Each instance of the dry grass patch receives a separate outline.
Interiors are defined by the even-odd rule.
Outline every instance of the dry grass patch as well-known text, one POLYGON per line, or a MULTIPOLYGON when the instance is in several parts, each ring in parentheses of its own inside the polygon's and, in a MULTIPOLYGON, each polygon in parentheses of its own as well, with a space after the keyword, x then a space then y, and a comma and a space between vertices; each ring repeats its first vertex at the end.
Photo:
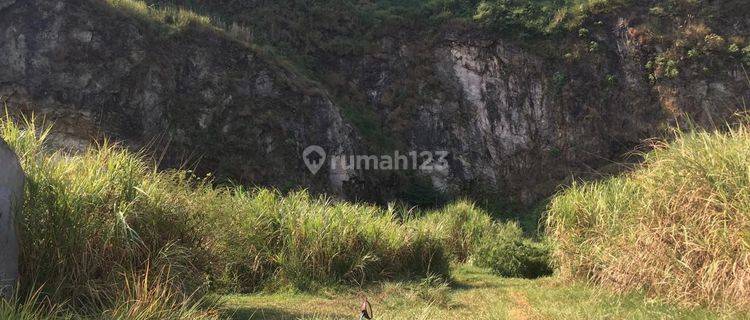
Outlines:
POLYGON ((557 256, 564 273, 571 276, 588 279, 621 291, 643 290, 655 296, 694 305, 699 304, 731 308, 748 308, 750 301, 750 127, 743 125, 721 132, 679 133, 674 143, 657 145, 656 150, 646 155, 644 163, 634 173, 602 182, 576 185, 557 196, 549 206, 548 234, 557 241, 557 256))

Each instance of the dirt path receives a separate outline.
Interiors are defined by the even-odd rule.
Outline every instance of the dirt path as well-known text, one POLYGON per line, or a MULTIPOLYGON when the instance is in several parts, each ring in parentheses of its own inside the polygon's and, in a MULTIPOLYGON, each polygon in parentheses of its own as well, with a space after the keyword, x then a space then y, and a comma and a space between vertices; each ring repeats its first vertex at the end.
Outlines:
POLYGON ((515 291, 510 292, 510 296, 514 304, 509 311, 509 317, 513 319, 522 320, 528 320, 537 319, 533 316, 534 312, 533 308, 526 298, 525 294, 515 291))

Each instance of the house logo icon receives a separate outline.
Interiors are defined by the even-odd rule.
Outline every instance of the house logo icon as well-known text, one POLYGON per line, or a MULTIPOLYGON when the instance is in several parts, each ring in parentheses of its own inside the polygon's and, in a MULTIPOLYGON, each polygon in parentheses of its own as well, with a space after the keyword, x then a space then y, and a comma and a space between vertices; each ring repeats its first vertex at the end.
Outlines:
POLYGON ((313 175, 317 174, 320 169, 322 168, 325 163, 326 159, 326 154, 325 150, 321 147, 316 145, 313 145, 308 147, 304 150, 302 155, 304 163, 313 175))

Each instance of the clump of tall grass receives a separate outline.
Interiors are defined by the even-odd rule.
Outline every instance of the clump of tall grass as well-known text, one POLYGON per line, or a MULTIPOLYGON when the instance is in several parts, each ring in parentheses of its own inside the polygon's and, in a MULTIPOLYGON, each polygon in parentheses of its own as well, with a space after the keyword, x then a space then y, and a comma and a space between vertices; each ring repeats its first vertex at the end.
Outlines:
POLYGON ((175 6, 166 6, 162 8, 156 8, 143 1, 135 0, 107 0, 107 3, 113 7, 138 18, 142 20, 151 22, 155 25, 160 27, 169 26, 181 30, 191 25, 196 25, 206 27, 212 26, 213 21, 210 17, 198 14, 190 10, 175 6))
POLYGON ((48 319, 62 315, 60 306, 52 304, 47 300, 40 297, 40 290, 30 292, 24 297, 21 296, 20 292, 16 292, 10 299, 0 299, 0 319, 33 320, 43 320, 48 319))
MULTIPOLYGON (((39 124, 33 119, 18 123, 6 116, 0 123, 0 136, 18 153, 27 176, 23 213, 17 218, 21 240, 21 293, 27 294, 38 290, 50 303, 86 316, 120 319, 162 319, 214 318, 215 314, 202 308, 202 295, 210 290, 245 292, 291 287, 305 289, 334 284, 361 284, 375 280, 433 277, 448 280, 451 261, 463 262, 492 248, 519 241, 521 233, 514 239, 492 236, 498 231, 487 213, 468 202, 462 201, 421 217, 404 217, 392 209, 336 201, 324 196, 312 196, 303 190, 286 194, 267 189, 248 190, 240 186, 216 187, 209 178, 195 176, 184 170, 158 171, 144 154, 132 152, 106 141, 75 154, 49 149, 45 143, 50 127, 39 124)), ((506 257, 492 254, 489 259, 506 257)))
POLYGON ((418 225, 440 238, 445 248, 451 255, 451 260, 461 263, 470 261, 477 266, 490 268, 496 273, 505 277, 535 278, 552 274, 552 267, 549 246, 545 243, 525 238, 522 231, 517 222, 493 222, 489 214, 471 202, 465 201, 459 201, 436 211, 430 212, 424 217, 413 221, 418 225))
MULTIPOLYGON (((44 126, 38 127, 33 119, 20 125, 6 116, 0 123, 0 135, 18 154, 27 177, 23 212, 17 219, 21 248, 20 262, 21 292, 26 295, 41 285, 44 289, 40 294, 55 303, 64 303, 74 309, 91 304, 98 298, 119 294, 120 274, 137 274, 147 272, 149 265, 168 267, 181 275, 174 292, 193 291, 203 286, 202 272, 211 261, 211 252, 203 245, 210 222, 193 208, 174 205, 174 201, 161 201, 173 195, 178 199, 196 185, 180 173, 158 173, 148 166, 141 155, 130 153, 106 142, 77 155, 48 150, 44 142, 50 129, 44 126)), ((195 193, 191 201, 200 201, 203 194, 195 193)))
MULTIPOLYGON (((305 192, 296 192, 283 196, 276 191, 260 190, 254 193, 238 192, 234 197, 245 198, 249 205, 240 212, 240 220, 252 222, 253 229, 237 230, 234 234, 254 232, 256 238, 258 233, 264 234, 266 253, 257 260, 270 262, 268 274, 276 285, 285 283, 304 288, 314 284, 323 284, 342 280, 354 283, 377 279, 391 278, 399 276, 423 276, 434 273, 444 275, 448 273, 448 261, 441 242, 426 231, 410 228, 400 223, 393 213, 373 206, 335 202, 326 197, 313 197, 305 192)), ((242 277, 243 272, 235 271, 235 275, 242 277)), ((247 253, 247 248, 237 248, 247 253)), ((227 241, 232 246, 236 241, 227 241)))
MULTIPOLYGON (((157 171, 143 154, 130 152, 106 141, 75 155, 48 149, 45 141, 50 127, 37 125, 33 119, 20 125, 7 117, 0 121, 0 134, 19 155, 27 177, 26 194, 23 213, 18 219, 21 242, 21 288, 28 292, 40 285, 46 289, 42 293, 55 302, 64 302, 76 310, 93 305, 109 305, 121 306, 114 309, 103 306, 96 310, 112 310, 113 314, 129 314, 134 310, 151 310, 152 306, 120 304, 123 291, 141 295, 133 286, 123 286, 123 274, 141 276, 155 270, 170 269, 169 290, 158 294, 167 301, 175 297, 199 296, 207 288, 242 292, 284 286, 306 288, 320 284, 354 283, 399 277, 438 275, 447 277, 449 258, 442 241, 428 230, 413 227, 403 223, 392 212, 371 206, 335 202, 326 197, 314 197, 303 191, 285 195, 270 189, 249 190, 239 187, 214 187, 210 179, 197 177, 183 170, 157 171)), ((180 309, 190 314, 191 306, 180 309)))
POLYGON ((476 248, 486 234, 491 229, 492 222, 489 214, 471 202, 463 200, 448 205, 442 209, 430 212, 424 217, 415 221, 440 237, 445 245, 447 251, 452 255, 453 259, 462 262, 466 262, 472 255, 476 253, 476 248))
POLYGON ((632 173, 602 182, 577 184, 558 195, 550 204, 547 231, 556 243, 556 256, 564 274, 589 279, 618 290, 639 289, 669 299, 692 304, 747 307, 750 303, 750 240, 748 229, 750 221, 750 128, 746 123, 720 132, 699 131, 690 133, 679 132, 674 142, 658 144, 655 150, 645 155, 645 161, 632 173))
POLYGON ((145 272, 122 275, 121 287, 112 295, 101 296, 102 301, 96 301, 93 307, 102 309, 92 313, 99 318, 117 320, 164 320, 219 319, 218 312, 208 305, 204 298, 188 295, 171 287, 180 281, 173 278, 168 269, 156 270, 147 267, 145 272))

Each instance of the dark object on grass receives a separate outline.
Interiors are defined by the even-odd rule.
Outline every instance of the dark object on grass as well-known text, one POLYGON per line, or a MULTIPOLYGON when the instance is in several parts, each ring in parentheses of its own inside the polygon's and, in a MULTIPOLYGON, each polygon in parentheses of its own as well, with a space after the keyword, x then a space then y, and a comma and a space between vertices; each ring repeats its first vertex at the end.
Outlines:
POLYGON ((360 320, 367 319, 372 319, 373 312, 372 311, 372 307, 367 298, 364 298, 363 303, 362 301, 361 307, 360 320))

